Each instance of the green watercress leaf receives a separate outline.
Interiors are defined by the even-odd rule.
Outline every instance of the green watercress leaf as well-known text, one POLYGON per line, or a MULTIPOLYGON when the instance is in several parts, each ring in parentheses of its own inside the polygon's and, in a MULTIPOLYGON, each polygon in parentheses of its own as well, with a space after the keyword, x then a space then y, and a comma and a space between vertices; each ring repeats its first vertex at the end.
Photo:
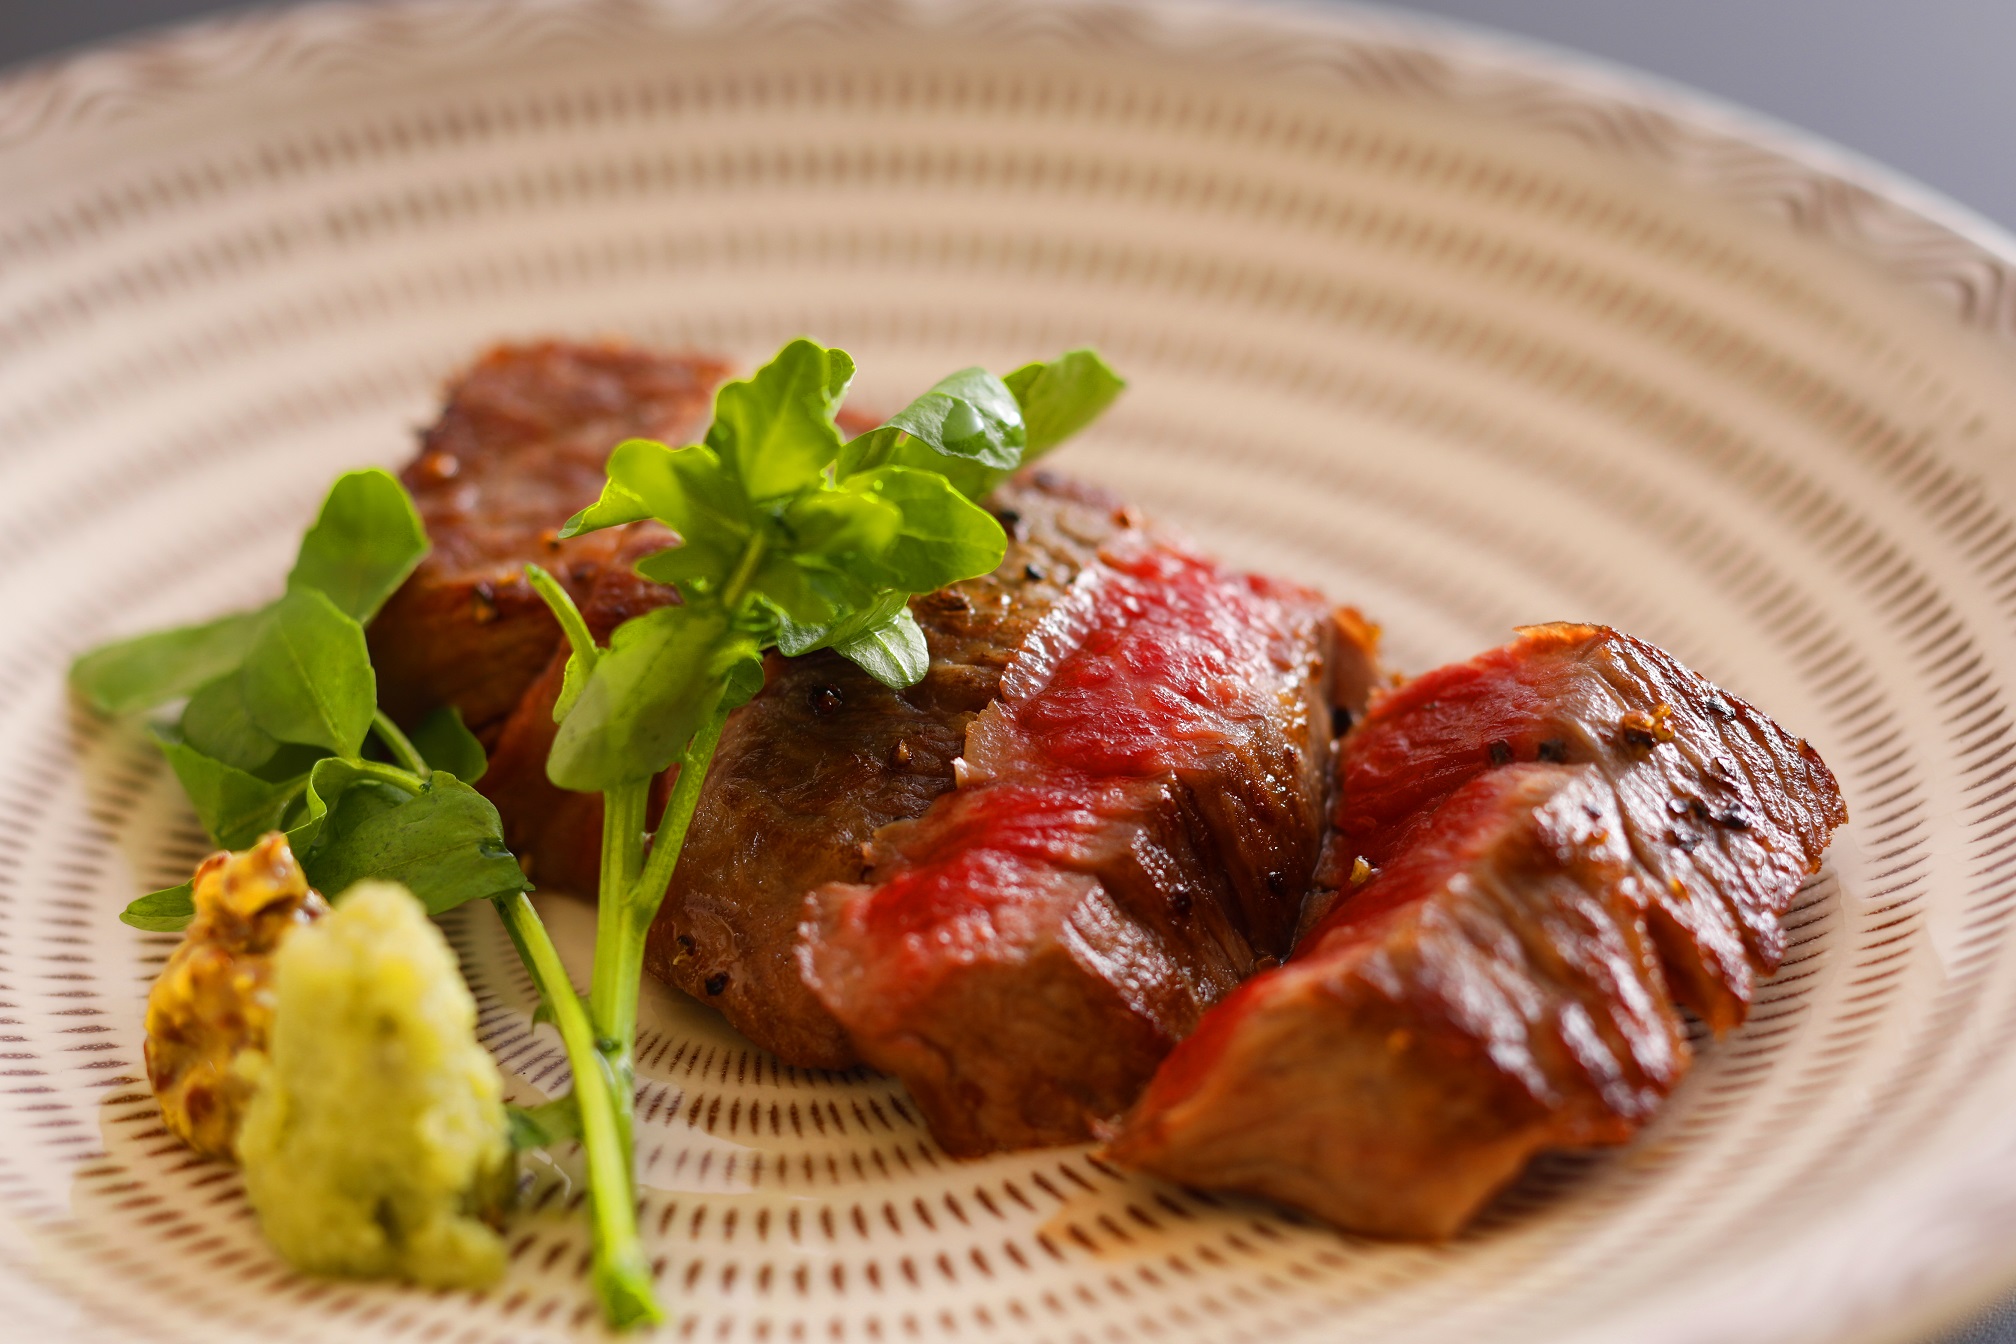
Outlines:
POLYGON ((119 916, 121 922, 137 929, 153 932, 181 932, 194 919, 193 882, 185 882, 179 886, 148 893, 131 902, 119 916))
POLYGON ((700 721, 719 704, 723 682, 740 662, 761 660, 755 635, 735 627, 718 605, 662 607, 621 625, 589 677, 577 703, 558 729, 548 762, 548 776, 557 786, 578 791, 601 791, 654 776, 678 759, 700 721))
MULTIPOLYGON (((756 656, 743 659, 732 664, 723 679, 721 699, 717 707, 729 711, 740 708, 751 700, 763 689, 766 679, 764 662, 759 652, 756 656)), ((758 638, 753 641, 760 650, 762 640, 758 638)))
POLYGON ((1020 405, 1004 382, 981 368, 969 368, 948 376, 879 428, 846 444, 835 469, 840 480, 881 467, 902 466, 943 474, 959 492, 974 500, 983 497, 1019 465, 1026 435, 1020 405))
MULTIPOLYGON (((760 595, 802 622, 818 624, 838 619, 853 597, 866 591, 860 583, 848 579, 844 565, 825 553, 801 551, 786 544, 765 544, 745 578, 744 593, 760 595)), ((722 595, 714 561, 698 548, 681 547, 648 555, 635 566, 636 572, 655 582, 677 586, 691 600, 710 601, 722 595)))
POLYGON ((1004 559, 1007 537, 999 521, 953 486, 941 473, 890 465, 859 473, 846 481, 845 492, 858 492, 895 508, 900 520, 889 543, 873 557, 864 557, 863 575, 876 586, 916 593, 932 592, 944 585, 991 572, 1004 559))
POLYGON ((318 747, 283 743, 271 758, 250 773, 261 779, 271 782, 283 782, 309 773, 318 761, 329 758, 329 753, 318 747))
POLYGON ((944 456, 971 460, 1004 471, 1012 471, 1021 460, 1026 434, 1020 404, 1002 379, 976 366, 948 375, 887 422, 944 456))
POLYGON ((241 676, 243 698, 255 726, 281 741, 323 747, 341 756, 358 755, 375 711, 376 687, 362 626, 315 588, 297 588, 279 600, 245 658, 241 676))
POLYGON ((792 620, 788 614, 771 605, 768 613, 774 623, 770 640, 786 657, 795 657, 851 639, 887 622, 907 604, 908 595, 899 591, 889 591, 880 594, 871 604, 834 623, 823 625, 807 625, 792 620))
POLYGON ((102 646, 81 656, 71 665, 71 684, 99 711, 110 714, 149 708, 187 694, 237 668, 258 635, 264 611, 236 614, 202 624, 157 632, 102 646))
POLYGON ((650 510, 650 515, 675 531, 681 539, 679 547, 652 557, 678 573, 678 581, 689 594, 705 594, 728 582, 749 539, 763 528, 763 517, 746 501, 741 488, 712 447, 698 446, 676 449, 644 440, 630 440, 618 446, 611 456, 607 470, 650 510))
POLYGON ((435 916, 470 900, 532 889, 503 840, 501 820, 489 800, 449 773, 437 770, 413 796, 395 797, 398 791, 370 778, 351 782, 331 807, 316 840, 302 863, 311 883, 335 899, 360 880, 371 879, 403 883, 435 916))
POLYGON ((210 757, 170 735, 156 731, 155 737, 213 842, 225 849, 242 849, 267 831, 276 828, 309 782, 307 776, 272 783, 210 757))
POLYGON ((842 438, 833 420, 854 374, 854 362, 846 353, 802 338, 792 341, 748 380, 727 383, 717 394, 713 420, 705 440, 750 502, 761 503, 797 492, 817 482, 842 449, 842 438))
MULTIPOLYGON (((382 469, 348 472, 333 484, 315 524, 305 534, 288 582, 290 590, 314 589, 360 623, 368 621, 429 549, 424 529, 403 487, 382 469)), ((103 646, 78 658, 71 668, 71 684, 101 712, 116 713, 146 708, 195 692, 237 670, 259 642, 278 605, 103 646)), ((222 746, 226 729, 214 703, 198 711, 199 731, 222 746)), ((227 749, 233 758, 248 759, 257 749, 243 741, 227 749)))
POLYGON ((441 707, 428 716, 410 735, 410 741, 431 769, 448 772, 464 782, 473 783, 481 779, 487 769, 487 756, 480 742, 466 727, 457 708, 451 705, 441 707))
POLYGON ((595 503, 571 516, 557 534, 563 540, 585 533, 639 521, 652 516, 649 506, 615 479, 605 479, 601 494, 595 503))
POLYGON ((347 472, 334 482, 315 522, 305 534, 287 581, 289 589, 314 588, 361 625, 367 623, 426 555, 430 545, 424 527, 406 491, 394 477, 379 468, 347 472))
POLYGON ((801 494, 788 505, 781 520, 792 560, 801 565, 831 564, 844 569, 854 557, 879 554, 896 541, 903 520, 899 507, 881 497, 880 492, 861 484, 859 476, 842 489, 812 489, 801 494))
POLYGON ((1033 461, 1079 431, 1105 411, 1126 387, 1126 383, 1094 350, 1084 348, 1067 351, 1054 360, 1028 364, 1007 375, 1003 381, 1019 403, 1026 428, 1023 462, 1033 461))
POLYGON ((563 668, 562 685, 551 712, 553 722, 557 724, 564 720, 577 702, 593 669, 593 663, 577 652, 571 652, 563 668))
POLYGON ((321 836, 332 802, 338 801, 350 786, 372 775, 373 765, 364 761, 331 756, 320 759, 311 769, 301 796, 301 806, 298 818, 286 832, 290 848, 300 862, 304 863, 321 836))
POLYGON ((510 1145, 514 1152, 553 1148, 563 1143, 581 1139, 582 1130, 578 1107, 572 1093, 531 1107, 506 1106, 510 1145))
POLYGON ((180 740, 197 751, 248 773, 258 773, 277 755, 281 745, 278 740, 257 727, 243 698, 241 676, 236 669, 198 689, 190 698, 179 720, 180 740))
POLYGON ((418 791, 423 781, 397 765, 354 758, 330 756, 318 760, 311 769, 302 799, 302 818, 287 834, 296 856, 304 861, 323 837, 324 828, 334 829, 339 823, 329 819, 347 805, 352 822, 397 806, 418 791))
POLYGON ((833 644, 834 650, 889 688, 900 690, 919 683, 929 670, 929 650, 922 632, 910 610, 905 606, 884 622, 833 644))

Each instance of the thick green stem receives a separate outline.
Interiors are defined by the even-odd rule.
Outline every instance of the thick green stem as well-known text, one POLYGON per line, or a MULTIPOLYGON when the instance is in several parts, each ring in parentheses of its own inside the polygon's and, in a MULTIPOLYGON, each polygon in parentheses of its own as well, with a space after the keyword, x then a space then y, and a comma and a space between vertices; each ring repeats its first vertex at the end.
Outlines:
MULTIPOLYGON (((661 1319, 636 1240, 632 1114, 634 1106, 634 1049, 645 940, 670 882, 729 711, 717 707, 701 725, 684 751, 680 772, 646 861, 643 834, 652 781, 646 778, 605 791, 594 966, 586 1011, 568 988, 574 1023, 561 1026, 581 1099, 584 1143, 590 1150, 589 1183, 597 1219, 596 1279, 612 1324, 661 1319), (592 1091, 608 1099, 592 1137, 586 1099, 592 1091)), ((580 614, 559 584, 532 565, 527 574, 561 622, 577 657, 590 668, 600 655, 580 614)), ((752 537, 721 596, 731 608, 741 600, 760 563, 765 545, 760 536, 752 537)), ((537 948, 520 939, 520 950, 530 966, 537 948)))
POLYGON ((599 1031, 627 1068, 630 1038, 635 1025, 636 982, 632 981, 626 995, 623 977, 616 970, 612 951, 627 940, 626 897, 643 864, 644 825, 651 783, 647 778, 604 792, 604 824, 594 972, 589 1004, 599 1031))
POLYGON ((663 899, 674 870, 730 710, 718 707, 698 728, 683 754, 681 769, 652 842, 650 856, 628 902, 632 907, 645 907, 643 922, 648 926, 663 899))
POLYGON ((431 769, 409 739, 383 710, 374 711, 372 729, 403 767, 424 780, 431 774, 431 769))
POLYGON ((588 1170, 588 1186, 595 1227, 595 1282, 611 1324, 619 1328, 665 1319, 652 1288, 651 1271, 639 1240, 628 1119, 633 1099, 626 1079, 617 1077, 599 1046, 596 1030, 530 900, 521 892, 495 898, 493 903, 554 1020, 569 1059, 588 1170))
POLYGON ((599 919, 596 953, 596 987, 606 991, 607 1017, 599 1006, 595 1017, 609 1040, 614 1042, 623 1068, 628 1071, 634 1044, 646 938, 665 895, 725 723, 727 710, 717 710, 706 718, 687 746, 677 779, 652 843, 649 860, 625 888, 620 898, 604 898, 600 914, 615 911, 612 920, 599 919))

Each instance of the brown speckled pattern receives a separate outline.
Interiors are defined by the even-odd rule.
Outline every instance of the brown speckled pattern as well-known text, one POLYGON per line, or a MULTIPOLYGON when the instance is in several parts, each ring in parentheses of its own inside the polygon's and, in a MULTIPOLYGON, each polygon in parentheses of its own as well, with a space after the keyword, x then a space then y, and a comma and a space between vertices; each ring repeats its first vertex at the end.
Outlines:
MULTIPOLYGON (((645 1230, 683 1341, 1768 1340, 1889 1331, 2000 1270, 2016 1237, 2016 929, 2016 524, 2007 454, 2016 443, 2016 263, 1873 186, 1674 97, 1348 14, 1007 0, 472 3, 319 7, 244 20, 24 74, 0 89, 0 903, 0 1332, 21 1339, 519 1341, 596 1337, 570 1158, 534 1174, 507 1284, 480 1298, 296 1278, 260 1244, 232 1174, 168 1137, 141 1076, 140 1004, 172 941, 115 924, 122 901, 183 877, 207 848, 146 739, 65 703, 63 660, 99 639, 267 597, 327 480, 342 466, 401 462, 444 377, 494 339, 608 334, 753 359, 802 331, 854 350, 874 404, 895 404, 958 363, 1004 367, 1076 342, 1097 342, 1135 385, 1111 418, 1059 459, 1245 566, 1319 584, 1385 623, 1392 659, 1414 669, 1474 653, 1529 620, 1602 620, 1643 635, 1808 734, 1839 774, 1854 820, 1790 915, 1788 954, 1744 1027, 1706 1050, 1661 1120, 1619 1152, 1548 1161, 1448 1247, 1365 1245, 1265 1209, 1117 1175, 1085 1148, 951 1163, 889 1081, 780 1068, 688 1001, 653 991, 640 1079, 645 1230)), ((448 921, 519 1097, 557 1086, 563 1069, 487 910, 448 921)), ((548 907, 576 941, 587 921, 558 897, 548 907)))

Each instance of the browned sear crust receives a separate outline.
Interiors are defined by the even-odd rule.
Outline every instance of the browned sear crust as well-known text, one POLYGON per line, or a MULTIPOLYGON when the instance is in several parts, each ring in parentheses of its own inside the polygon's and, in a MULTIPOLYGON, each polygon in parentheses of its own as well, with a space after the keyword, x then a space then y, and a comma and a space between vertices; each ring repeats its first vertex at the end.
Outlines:
POLYGON ((806 894, 825 883, 858 881, 868 866, 866 847, 880 827, 921 816, 954 782, 953 760, 963 751, 968 723, 994 698, 1006 665, 1104 542, 1124 525, 1116 501, 1095 490, 1041 472, 998 489, 988 502, 1010 536, 1006 558, 994 572, 912 600, 931 653, 930 671, 918 686, 893 692, 830 650, 792 659, 771 655, 764 692, 731 719, 713 764, 672 885, 647 947, 647 968, 721 1010, 739 1031, 790 1063, 843 1068, 859 1057, 846 1034, 800 977, 795 951, 806 894))
POLYGON ((451 387, 447 405, 401 476, 420 512, 434 549, 371 625, 369 636, 383 706, 397 719, 408 723, 443 705, 454 704, 486 746, 547 664, 561 636, 557 624, 522 575, 528 560, 546 567, 581 601, 627 538, 628 529, 611 529, 560 542, 556 532, 572 514, 598 498, 608 454, 622 439, 640 437, 685 444, 705 430, 715 389, 727 378, 725 363, 696 356, 673 356, 614 344, 542 343, 494 348, 451 387))

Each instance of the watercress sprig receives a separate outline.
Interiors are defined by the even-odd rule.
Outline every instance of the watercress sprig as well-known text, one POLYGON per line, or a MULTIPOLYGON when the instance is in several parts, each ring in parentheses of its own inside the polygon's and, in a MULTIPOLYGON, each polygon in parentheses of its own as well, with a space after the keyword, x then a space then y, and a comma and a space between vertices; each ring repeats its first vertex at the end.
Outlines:
MULTIPOLYGON (((258 610, 108 645, 77 659, 70 676, 79 693, 103 712, 133 711, 188 697, 175 724, 154 728, 155 737, 215 844, 239 850, 270 829, 283 829, 311 884, 334 895, 364 876, 403 882, 436 914, 469 899, 526 891, 529 885, 505 845, 496 809, 470 786, 485 770, 484 751, 451 708, 438 711, 409 738, 380 710, 363 627, 428 552, 425 530, 399 481, 379 469, 339 476, 302 541, 283 595, 258 610), (391 761, 366 758, 367 741, 374 738, 391 761)), ((186 884, 140 897, 121 917, 131 925, 161 932, 181 929, 193 915, 192 893, 186 884)))
POLYGON ((591 1108, 619 1115, 620 1160, 594 1160, 609 1140, 584 1132, 597 1229, 596 1278, 613 1324, 660 1318, 659 1308, 626 1259, 634 1249, 634 1176, 629 1148, 637 1004, 645 936, 664 898, 727 717, 762 688, 764 651, 796 655, 830 647, 891 688, 913 686, 928 671, 929 653, 908 598, 993 570, 1006 552, 1003 527, 978 501, 1019 466, 1081 429, 1109 405, 1125 385, 1093 352, 1081 350, 998 377, 976 367, 950 375, 874 431, 845 441, 835 418, 855 370, 848 354, 801 338, 748 379, 722 387, 703 443, 682 447, 631 439, 613 450, 600 499, 568 522, 561 537, 652 518, 677 532, 681 544, 638 562, 638 573, 678 587, 683 601, 626 622, 600 647, 563 587, 533 565, 527 576, 555 612, 571 644, 547 774, 562 788, 603 793, 605 819, 593 977, 580 1049, 568 1042, 585 1132, 593 1088, 609 1092, 591 1108), (651 779, 677 761, 680 770, 654 835, 644 829, 651 779))
MULTIPOLYGON (((587 1011, 526 893, 531 887, 505 843, 495 806, 469 786, 488 768, 483 749, 452 708, 437 711, 408 736, 379 708, 363 627, 426 554, 429 542, 400 483, 382 471, 365 470, 339 477, 302 543, 284 595, 258 610, 105 646, 76 660, 71 681, 103 713, 133 711, 188 697, 176 723, 154 733, 216 844, 241 849, 269 830, 281 827, 310 884, 334 897, 365 877, 401 882, 435 915, 479 897, 491 900, 540 994, 538 1017, 556 1024, 581 1080, 574 1093, 535 1108, 508 1110, 516 1150, 581 1140, 594 1189, 629 1189, 629 1108, 601 1057, 587 1011), (372 738, 388 760, 364 754, 372 738)), ((597 1241, 609 1266, 597 1283, 614 1320, 634 1320, 656 1310, 632 1208, 598 1203, 597 1241)), ((192 890, 187 883, 133 901, 121 919, 144 930, 179 931, 193 918, 192 890)))

